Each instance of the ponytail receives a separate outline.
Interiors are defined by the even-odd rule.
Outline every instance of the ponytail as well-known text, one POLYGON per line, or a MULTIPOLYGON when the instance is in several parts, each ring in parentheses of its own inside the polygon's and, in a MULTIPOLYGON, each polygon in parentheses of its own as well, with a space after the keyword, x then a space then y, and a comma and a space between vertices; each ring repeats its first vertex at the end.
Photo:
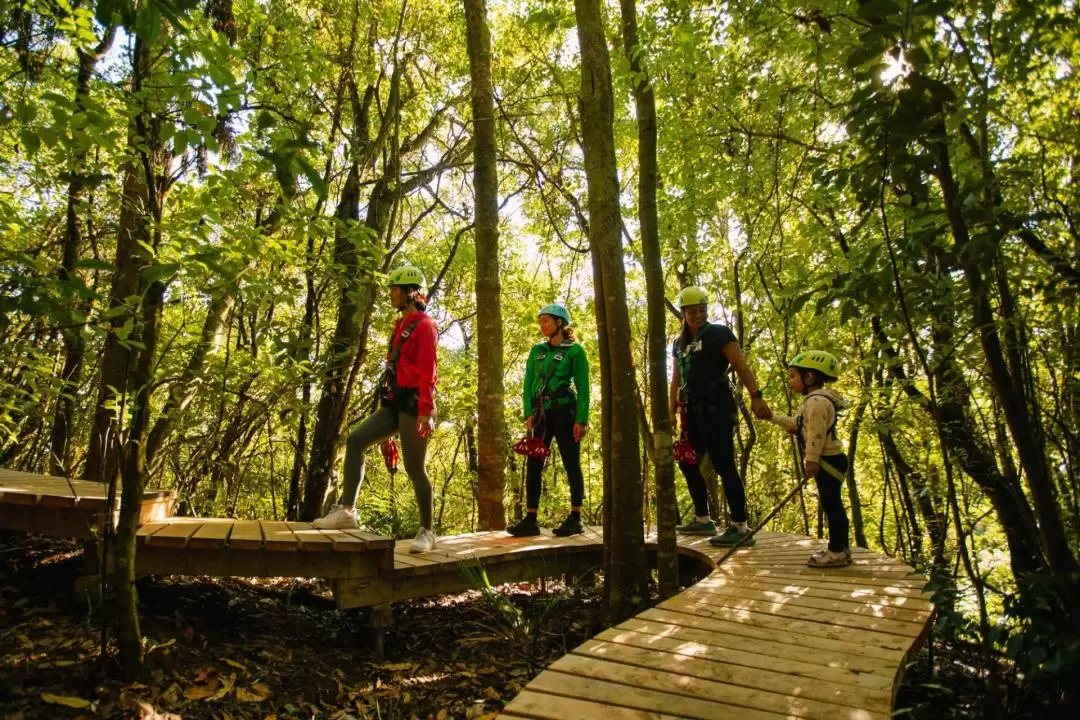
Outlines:
POLYGON ((683 319, 681 331, 677 339, 677 346, 680 351, 684 351, 689 344, 693 339, 693 334, 687 322, 683 319))
POLYGON ((565 341, 571 341, 571 342, 575 340, 573 328, 568 326, 564 326, 561 328, 561 332, 565 341))

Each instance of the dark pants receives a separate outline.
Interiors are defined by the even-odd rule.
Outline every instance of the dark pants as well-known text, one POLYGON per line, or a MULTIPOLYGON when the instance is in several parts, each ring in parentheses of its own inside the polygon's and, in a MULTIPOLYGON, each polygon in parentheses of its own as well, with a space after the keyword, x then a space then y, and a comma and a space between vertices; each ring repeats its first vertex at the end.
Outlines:
MULTIPOLYGON (((584 496, 584 484, 580 461, 580 444, 573 439, 573 428, 575 417, 573 405, 567 405, 546 410, 543 430, 545 445, 550 448, 553 439, 557 441, 558 447, 570 487, 571 503, 573 507, 581 507, 584 496)), ((545 461, 529 456, 526 465, 526 495, 527 509, 538 509, 541 491, 541 476, 545 461)))
MULTIPOLYGON (((745 489, 735 462, 734 439, 734 425, 720 421, 713 416, 688 413, 686 423, 687 434, 700 462, 701 458, 707 455, 721 479, 725 496, 730 509, 732 522, 747 522, 747 514, 745 489)), ((679 467, 685 478, 689 492, 694 503, 696 516, 709 516, 707 485, 698 464, 679 463, 679 467)))
MULTIPOLYGON (((843 482, 821 468, 815 478, 821 505, 827 520, 829 532, 829 538, 828 547, 830 551, 841 552, 850 547, 849 538, 849 523, 842 501, 843 482)), ((822 461, 828 463, 841 474, 845 474, 848 466, 848 457, 843 454, 823 456, 822 461)))

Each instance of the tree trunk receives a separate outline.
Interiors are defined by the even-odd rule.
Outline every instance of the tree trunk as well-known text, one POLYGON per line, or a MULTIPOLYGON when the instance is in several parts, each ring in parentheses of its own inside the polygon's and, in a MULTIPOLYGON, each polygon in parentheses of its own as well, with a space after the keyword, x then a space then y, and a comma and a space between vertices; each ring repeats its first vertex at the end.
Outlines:
MULTIPOLYGON (((1013 377, 1009 371, 979 258, 985 255, 993 258, 997 248, 973 249, 967 223, 962 213, 960 191, 953 176, 948 146, 940 140, 930 144, 936 157, 934 173, 940 188, 954 243, 957 258, 967 280, 973 315, 995 393, 1001 402, 1038 516, 1042 542, 1051 569, 1064 573, 1072 573, 1078 569, 1076 558, 1071 551, 1057 507, 1055 492, 1044 450, 1035 431, 1035 425, 1021 391, 1021 379, 1013 377)), ((939 115, 941 138, 945 137, 944 110, 939 115)))
POLYGON ((653 89, 643 63, 644 52, 638 37, 635 0, 620 0, 624 51, 632 72, 638 80, 633 86, 638 135, 638 212, 646 286, 648 318, 648 367, 650 408, 656 493, 656 508, 658 543, 657 568, 660 597, 666 598, 678 593, 678 561, 675 528, 677 521, 674 462, 672 453, 673 431, 667 398, 666 325, 665 292, 658 225, 657 192, 658 173, 656 111, 653 89))
MULTIPOLYGON (((55 411, 51 436, 50 472, 55 475, 71 476, 69 443, 75 408, 75 393, 80 382, 85 352, 84 322, 77 316, 84 315, 88 305, 71 300, 61 335, 64 348, 64 364, 61 374, 61 386, 55 411)), ((62 284, 76 281, 75 270, 81 252, 82 240, 83 207, 86 188, 86 166, 90 145, 88 140, 76 144, 69 169, 70 177, 68 188, 65 231, 62 262, 57 277, 62 284)), ((95 65, 111 46, 116 34, 116 26, 110 26, 92 53, 77 49, 78 67, 75 92, 75 104, 79 111, 84 111, 90 94, 90 82, 95 65)))
POLYGON ((612 495, 607 499, 611 506, 610 575, 606 578, 609 610, 613 619, 620 620, 636 612, 647 600, 647 570, 643 531, 641 470, 635 402, 636 385, 629 331, 630 321, 627 303, 613 125, 613 98, 608 54, 599 0, 574 0, 582 67, 581 97, 582 137, 588 193, 590 247, 603 280, 600 284, 607 327, 607 350, 610 373, 611 405, 611 433, 609 437, 612 459, 612 495))
MULTIPOLYGON (((109 482, 116 472, 117 436, 119 432, 117 407, 123 407, 128 389, 128 378, 132 349, 127 342, 134 326, 134 319, 130 311, 124 309, 128 299, 139 294, 139 274, 144 261, 139 251, 140 244, 150 240, 145 209, 147 202, 147 187, 144 171, 132 161, 125 166, 115 261, 109 301, 110 313, 118 313, 111 317, 103 348, 97 400, 83 476, 90 481, 109 482)), ((130 141, 134 145, 137 139, 134 134, 130 141)))
MULTIPOLYGON (((335 459, 348 403, 347 387, 349 371, 359 350, 360 340, 360 324, 356 318, 362 306, 358 300, 361 290, 358 259, 351 228, 359 219, 359 164, 354 161, 351 166, 337 207, 334 260, 340 284, 338 296, 338 316, 333 340, 326 360, 312 441, 312 452, 301 518, 309 521, 321 515, 329 486, 330 473, 335 459)), ((364 305, 371 304, 375 289, 368 287, 364 305)))
POLYGON ((505 529, 504 493, 505 489, 505 409, 503 375, 503 338, 499 260, 498 185, 493 91, 491 73, 491 47, 485 0, 464 0, 472 92, 474 151, 475 235, 476 315, 478 390, 477 401, 479 442, 478 523, 480 530, 505 529))

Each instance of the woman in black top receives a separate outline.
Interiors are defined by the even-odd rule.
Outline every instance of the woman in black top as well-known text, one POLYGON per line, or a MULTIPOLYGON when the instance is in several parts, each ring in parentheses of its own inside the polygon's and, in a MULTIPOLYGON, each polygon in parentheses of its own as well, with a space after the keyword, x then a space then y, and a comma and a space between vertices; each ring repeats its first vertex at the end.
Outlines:
MULTIPOLYGON (((687 287, 680 292, 678 300, 683 316, 682 330, 672 349, 675 361, 669 396, 670 408, 674 419, 681 404, 685 409, 684 428, 699 460, 707 454, 720 477, 731 514, 732 525, 722 534, 716 535, 716 525, 709 513, 707 488, 698 463, 679 463, 695 506, 695 520, 677 528, 681 533, 714 536, 709 540, 712 545, 729 546, 738 543, 748 533, 745 489, 734 458, 734 433, 737 420, 736 406, 727 374, 729 367, 733 369, 750 393, 753 413, 759 418, 766 419, 771 416, 771 410, 763 398, 753 372, 747 364, 735 336, 728 326, 708 322, 708 295, 701 287, 687 287)), ((754 544, 751 537, 744 545, 754 544)))

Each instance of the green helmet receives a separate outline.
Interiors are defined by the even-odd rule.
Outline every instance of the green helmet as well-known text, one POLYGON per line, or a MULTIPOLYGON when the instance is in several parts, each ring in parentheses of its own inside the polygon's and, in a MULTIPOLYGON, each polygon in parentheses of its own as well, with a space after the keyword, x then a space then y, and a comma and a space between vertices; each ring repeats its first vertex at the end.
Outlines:
POLYGON ((422 288, 426 285, 426 281, 422 272, 414 266, 406 265, 395 269, 389 275, 387 284, 390 286, 404 286, 415 285, 422 288))
POLYGON ((549 315, 553 317, 563 319, 566 325, 571 325, 571 320, 570 315, 566 308, 562 304, 554 303, 543 306, 538 313, 538 317, 541 315, 549 315))
POLYGON ((708 294, 703 288, 695 286, 692 286, 682 289, 677 298, 677 303, 680 308, 699 305, 708 304, 709 300, 708 294))
POLYGON ((806 370, 814 370, 831 379, 835 379, 839 376, 841 369, 839 361, 830 353, 820 350, 809 350, 798 353, 790 362, 788 366, 806 370))

